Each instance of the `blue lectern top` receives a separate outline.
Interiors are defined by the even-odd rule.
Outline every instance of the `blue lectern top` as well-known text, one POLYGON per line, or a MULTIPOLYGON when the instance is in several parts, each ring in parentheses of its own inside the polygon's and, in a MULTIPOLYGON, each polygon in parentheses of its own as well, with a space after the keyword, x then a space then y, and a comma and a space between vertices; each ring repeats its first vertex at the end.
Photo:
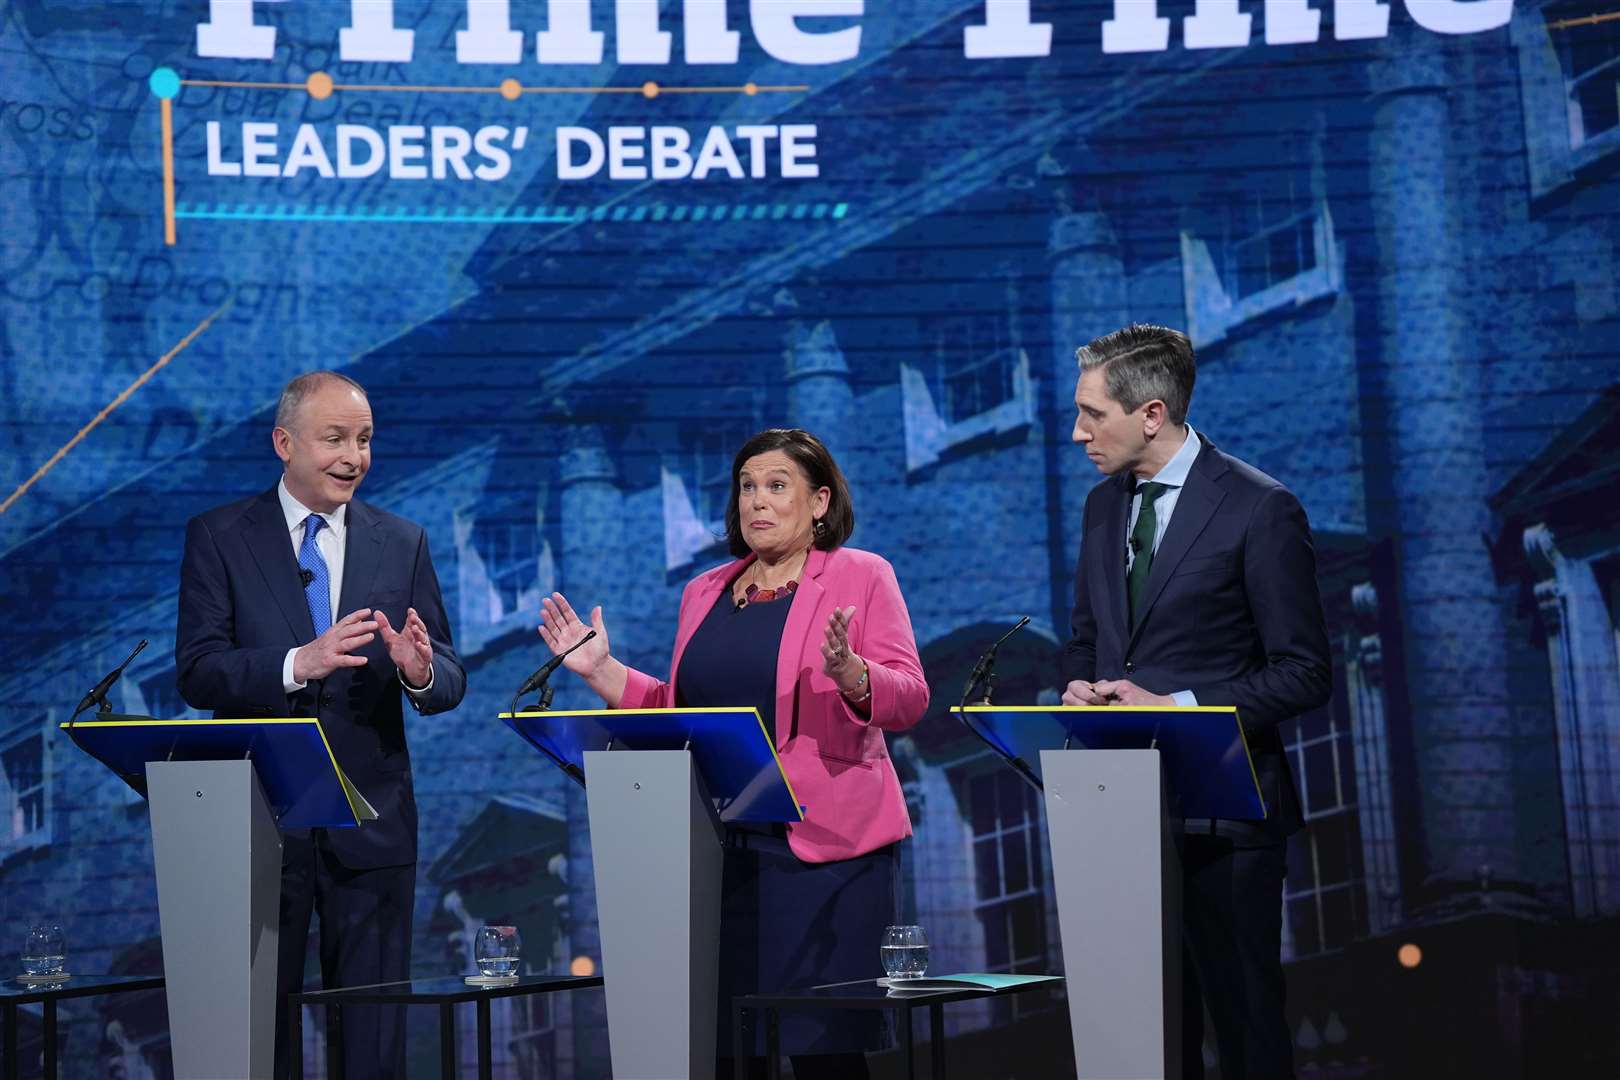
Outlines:
POLYGON ((1183 818, 1263 819, 1268 815, 1235 706, 1170 707, 1064 706, 970 706, 951 711, 966 716, 975 728, 1006 756, 1020 762, 1040 781, 1040 750, 1064 749, 1157 749, 1160 753, 1169 794, 1170 813, 1183 818))
POLYGON ((797 822, 803 820, 803 813, 757 709, 744 708, 554 711, 499 714, 502 720, 538 750, 583 776, 584 752, 614 748, 628 750, 688 750, 723 822, 797 822))
POLYGON ((282 828, 351 827, 379 816, 339 768, 317 718, 162 720, 102 713, 96 720, 60 724, 79 746, 143 793, 147 762, 251 759, 270 808, 282 828))

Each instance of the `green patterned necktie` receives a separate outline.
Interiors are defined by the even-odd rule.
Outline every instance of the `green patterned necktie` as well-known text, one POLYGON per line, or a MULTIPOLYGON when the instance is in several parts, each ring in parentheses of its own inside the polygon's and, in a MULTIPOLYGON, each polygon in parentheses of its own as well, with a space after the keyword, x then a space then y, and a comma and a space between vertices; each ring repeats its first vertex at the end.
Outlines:
POLYGON ((1130 547, 1135 554, 1128 573, 1128 590, 1132 628, 1136 625, 1138 612, 1144 601, 1151 568, 1157 523, 1154 505, 1157 499, 1170 489, 1168 485, 1154 482, 1140 484, 1141 505, 1130 538, 1130 547))

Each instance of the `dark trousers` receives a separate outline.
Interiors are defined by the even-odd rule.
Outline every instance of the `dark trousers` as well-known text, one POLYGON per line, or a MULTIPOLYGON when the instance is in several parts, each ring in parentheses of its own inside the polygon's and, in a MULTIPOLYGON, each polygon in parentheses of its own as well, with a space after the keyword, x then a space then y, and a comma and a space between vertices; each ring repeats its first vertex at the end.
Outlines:
MULTIPOLYGON (((319 915, 319 952, 322 988, 366 985, 409 979, 415 872, 415 864, 363 870, 347 869, 332 853, 322 830, 284 836, 277 979, 276 1078, 289 1077, 293 1058, 302 1048, 287 1046, 291 1018, 287 995, 302 990, 306 949, 312 915, 319 915)), ((405 1073, 405 1007, 364 1005, 345 1008, 342 1019, 344 1074, 351 1080, 402 1077, 405 1073)))
POLYGON ((1290 1080, 1294 1077, 1291 1036, 1284 1013, 1285 988, 1281 961, 1281 907, 1287 850, 1282 846, 1236 847, 1223 836, 1186 836, 1183 851, 1183 1078, 1201 1080, 1205 1076, 1203 1060, 1204 1011, 1207 1007, 1215 1032, 1222 1080, 1290 1080))

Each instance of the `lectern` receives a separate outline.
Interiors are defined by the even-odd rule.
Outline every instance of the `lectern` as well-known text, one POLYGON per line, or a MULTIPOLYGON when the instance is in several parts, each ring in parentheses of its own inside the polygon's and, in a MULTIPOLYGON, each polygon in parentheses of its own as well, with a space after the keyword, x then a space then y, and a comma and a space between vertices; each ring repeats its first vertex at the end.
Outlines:
POLYGON ((803 815, 758 712, 750 707, 721 709, 605 710, 501 714, 508 725, 573 778, 585 782, 603 959, 613 1076, 619 1080, 696 1080, 714 1075, 723 825, 729 822, 797 822, 803 815))
POLYGON ((1237 711, 1229 707, 970 707, 954 710, 1030 782, 1044 791, 1078 1077, 1082 1080, 1162 1080, 1181 1076, 1181 885, 1173 822, 1187 818, 1264 819, 1266 810, 1237 711))
POLYGON ((217 1080, 222 1077, 270 1078, 274 1063, 276 969, 282 845, 279 828, 352 827, 378 816, 338 767, 317 719, 215 720, 161 720, 104 713, 95 720, 61 725, 75 743, 149 798, 174 1072, 178 1080, 217 1080))

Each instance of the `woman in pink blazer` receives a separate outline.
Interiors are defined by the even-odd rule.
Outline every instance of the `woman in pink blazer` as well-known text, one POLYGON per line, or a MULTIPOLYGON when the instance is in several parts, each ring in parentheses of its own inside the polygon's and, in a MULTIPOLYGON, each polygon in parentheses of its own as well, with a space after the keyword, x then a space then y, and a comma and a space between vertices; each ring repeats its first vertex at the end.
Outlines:
MULTIPOLYGON (((555 654, 572 646, 592 627, 598 635, 564 661, 612 708, 754 706, 760 710, 805 813, 805 821, 784 827, 728 826, 722 922, 720 1053, 731 1048, 729 999, 731 995, 877 976, 880 933, 897 917, 898 841, 912 834, 910 819, 882 732, 906 730, 922 716, 930 699, 910 622, 892 567, 876 554, 841 546, 853 531, 854 515, 846 482, 825 445, 804 430, 770 429, 749 440, 735 456, 725 528, 735 561, 699 575, 683 590, 668 681, 629 668, 613 657, 600 606, 591 611, 589 628, 559 593, 545 600, 541 636, 555 654)), ((784 1015, 781 1040, 799 1078, 866 1076, 864 1051, 882 1045, 880 1014, 801 1013, 784 1015)), ((718 1074, 742 1076, 722 1057, 718 1074)))

